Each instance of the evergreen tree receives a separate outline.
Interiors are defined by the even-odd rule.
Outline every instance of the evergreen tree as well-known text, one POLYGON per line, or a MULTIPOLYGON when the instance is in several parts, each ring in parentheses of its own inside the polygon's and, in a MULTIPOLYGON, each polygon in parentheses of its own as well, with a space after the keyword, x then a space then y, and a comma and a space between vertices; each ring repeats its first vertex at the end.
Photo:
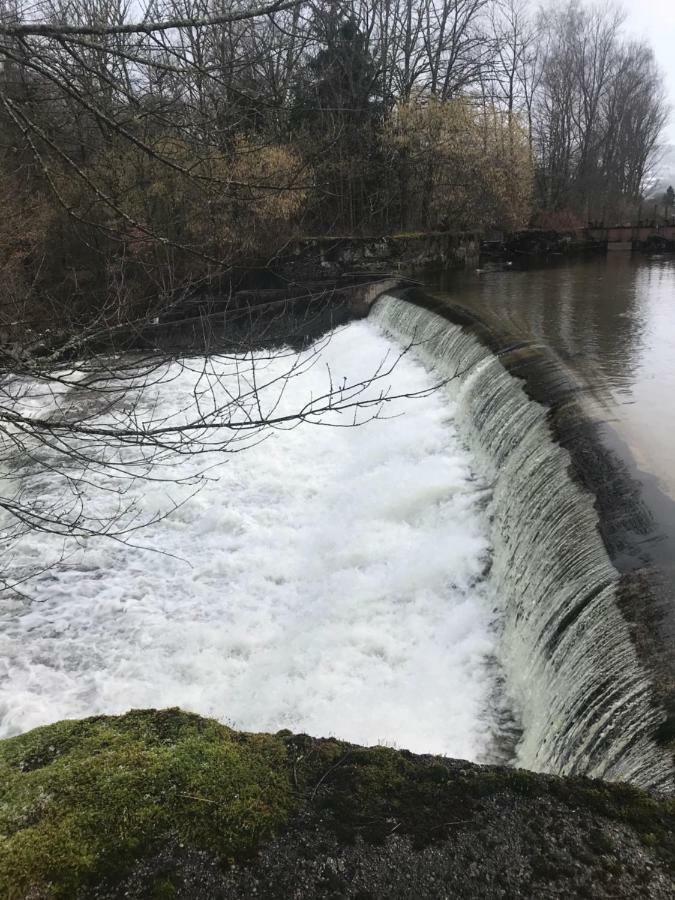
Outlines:
POLYGON ((295 88, 294 118, 310 139, 316 155, 315 173, 323 194, 321 220, 326 220, 326 204, 333 206, 333 225, 352 230, 372 224, 372 212, 378 205, 376 199, 380 171, 378 165, 383 104, 380 75, 368 47, 368 39, 353 18, 316 12, 314 24, 320 49, 306 64, 295 88), (330 148, 330 153, 322 154, 322 147, 330 148))

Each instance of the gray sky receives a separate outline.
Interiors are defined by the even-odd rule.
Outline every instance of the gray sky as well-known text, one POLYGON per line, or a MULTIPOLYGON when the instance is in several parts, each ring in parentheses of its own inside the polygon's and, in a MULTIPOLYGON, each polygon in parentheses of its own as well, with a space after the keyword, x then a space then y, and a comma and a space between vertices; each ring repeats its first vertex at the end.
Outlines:
POLYGON ((626 26, 630 33, 648 40, 654 51, 658 62, 665 75, 672 111, 665 139, 669 143, 675 146, 675 0, 624 0, 623 5, 628 14, 626 26))

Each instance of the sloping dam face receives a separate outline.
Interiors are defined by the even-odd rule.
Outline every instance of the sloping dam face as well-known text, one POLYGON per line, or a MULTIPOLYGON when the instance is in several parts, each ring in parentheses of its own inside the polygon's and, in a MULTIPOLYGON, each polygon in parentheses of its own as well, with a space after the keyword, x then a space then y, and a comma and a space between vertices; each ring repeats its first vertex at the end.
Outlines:
POLYGON ((594 496, 575 474, 572 456, 554 437, 549 407, 527 395, 526 383, 503 365, 504 355, 528 355, 527 346, 496 351, 466 321, 460 326, 461 313, 452 315, 431 298, 407 292, 399 296, 385 295, 374 304, 370 315, 404 345, 415 343, 415 352, 444 379, 449 379, 446 388, 457 402, 464 434, 486 477, 493 482, 492 517, 494 560, 491 575, 500 604, 503 629, 500 654, 512 700, 524 727, 515 762, 526 769, 563 775, 579 774, 664 790, 673 789, 673 754, 656 739, 666 715, 654 687, 654 676, 639 654, 621 606, 622 577, 609 554, 594 496))

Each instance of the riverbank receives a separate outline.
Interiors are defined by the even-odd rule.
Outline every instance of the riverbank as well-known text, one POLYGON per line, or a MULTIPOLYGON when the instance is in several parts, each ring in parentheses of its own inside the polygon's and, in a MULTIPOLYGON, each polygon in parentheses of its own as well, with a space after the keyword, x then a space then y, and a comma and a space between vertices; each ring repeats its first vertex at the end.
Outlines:
POLYGON ((16 898, 83 898, 144 900, 148 898, 351 897, 544 897, 670 898, 675 890, 674 802, 625 786, 580 779, 565 779, 376 747, 370 748, 283 732, 272 735, 238 733, 214 721, 174 709, 133 711, 122 717, 102 717, 58 723, 0 743, 2 786, 0 885, 5 896, 16 898))

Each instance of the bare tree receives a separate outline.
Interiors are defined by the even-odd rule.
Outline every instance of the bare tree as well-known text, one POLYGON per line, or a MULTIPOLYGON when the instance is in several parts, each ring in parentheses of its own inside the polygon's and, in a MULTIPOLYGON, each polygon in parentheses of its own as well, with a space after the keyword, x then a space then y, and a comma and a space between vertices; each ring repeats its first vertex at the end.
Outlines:
POLYGON ((623 15, 611 5, 584 6, 573 0, 564 7, 548 11, 540 17, 542 41, 541 75, 534 101, 534 145, 539 165, 539 189, 542 202, 552 208, 573 207, 586 219, 621 213, 621 206, 636 205, 665 120, 667 109, 659 75, 649 48, 623 38, 623 15))
MULTIPOLYGON (((375 369, 371 384, 329 385, 325 395, 283 417, 260 399, 282 393, 301 365, 291 352, 269 385, 261 370, 284 337, 277 308, 249 309, 238 291, 243 272, 268 268, 295 236, 428 228, 519 227, 529 218, 533 158, 540 206, 587 216, 611 216, 639 198, 667 113, 660 76, 648 47, 624 39, 621 17, 610 7, 588 7, 574 1, 534 18, 521 0, 149 0, 140 5, 124 0, 0 0, 0 326, 0 365, 4 398, 0 408, 0 458, 9 473, 1 503, 13 523, 4 534, 39 527, 81 537, 102 532, 123 540, 141 526, 123 503, 107 523, 92 518, 77 484, 106 482, 101 473, 123 469, 137 477, 157 477, 163 460, 172 455, 234 452, 263 437, 266 430, 330 416, 377 415, 387 402, 388 364, 375 369), (195 377, 192 404, 180 421, 164 421, 147 403, 154 386, 182 373, 195 377), (168 352, 152 323, 191 318, 176 328, 200 331, 202 354, 168 352), (25 487, 39 473, 53 472, 70 498, 47 510, 25 487)), ((318 320, 331 301, 329 293, 293 308, 318 320)), ((319 333, 316 323, 301 333, 319 333)))
MULTIPOLYGON (((277 3, 247 10, 235 3, 214 11, 210 4, 148 5, 140 21, 130 21, 130 8, 113 0, 47 0, 38 21, 16 9, 4 10, 0 24, 0 56, 3 61, 0 107, 7 140, 1 160, 2 187, 18 212, 22 197, 37 187, 47 209, 40 234, 16 248, 8 230, 0 254, 7 271, 37 266, 35 293, 26 285, 19 305, 3 291, 0 306, 0 464, 4 466, 2 542, 7 552, 26 529, 55 533, 70 542, 99 535, 130 542, 152 520, 130 501, 129 484, 138 479, 163 479, 167 462, 179 456, 220 457, 250 447, 272 430, 325 421, 351 426, 380 415, 391 398, 388 385, 395 358, 374 363, 371 378, 353 383, 336 382, 328 371, 325 391, 290 411, 280 406, 289 383, 321 357, 322 340, 303 352, 278 348, 285 337, 278 312, 251 310, 231 302, 233 262, 247 240, 263 241, 270 223, 277 234, 303 202, 305 165, 281 144, 295 71, 309 41, 302 4, 277 3), (198 316, 193 328, 205 330, 201 348, 167 353, 152 324, 189 300, 221 291, 218 313, 198 316), (191 385, 188 404, 168 411, 153 401, 159 387, 182 379, 191 385), (43 262, 44 278, 36 259, 55 227, 59 229, 43 262), (92 501, 92 492, 113 495, 105 513, 92 501), (41 490, 43 479, 50 479, 51 491, 41 490), (58 269, 60 253, 69 261, 58 269), (60 270, 60 284, 49 281, 60 270)), ((318 306, 308 297, 301 332, 309 331, 318 306)), ((18 591, 26 572, 4 586, 18 591)), ((208 473, 189 476, 196 490, 208 473)))

